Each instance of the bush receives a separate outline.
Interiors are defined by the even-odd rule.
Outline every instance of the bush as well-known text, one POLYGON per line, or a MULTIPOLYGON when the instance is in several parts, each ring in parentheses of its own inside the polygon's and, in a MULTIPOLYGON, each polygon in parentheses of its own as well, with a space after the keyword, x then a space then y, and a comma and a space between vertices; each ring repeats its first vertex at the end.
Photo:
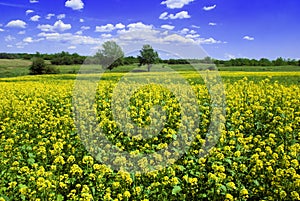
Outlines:
POLYGON ((36 58, 33 58, 32 64, 29 70, 30 70, 30 74, 33 75, 50 74, 54 74, 59 73, 59 70, 53 67, 54 66, 49 66, 45 64, 44 59, 38 57, 34 57, 36 58))

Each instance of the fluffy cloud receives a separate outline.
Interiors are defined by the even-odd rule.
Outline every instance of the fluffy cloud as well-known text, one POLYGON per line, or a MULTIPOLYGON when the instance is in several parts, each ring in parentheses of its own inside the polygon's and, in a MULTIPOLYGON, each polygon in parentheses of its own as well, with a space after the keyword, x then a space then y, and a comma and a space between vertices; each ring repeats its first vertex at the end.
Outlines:
POLYGON ((45 39, 43 38, 35 39, 35 40, 31 37, 27 37, 23 39, 23 42, 20 42, 16 45, 27 45, 28 43, 39 42, 45 39))
POLYGON ((48 15, 47 13, 46 19, 49 20, 53 17, 55 16, 55 14, 49 13, 48 15))
POLYGON ((96 26, 95 32, 111 32, 116 29, 121 29, 125 28, 125 25, 121 24, 123 23, 119 23, 115 25, 111 24, 109 24, 101 26, 96 26))
POLYGON ((80 19, 79 22, 83 23, 84 21, 84 19, 80 19))
POLYGON ((33 10, 26 10, 26 15, 27 15, 34 12, 33 10))
POLYGON ((32 37, 26 37, 28 38, 24 38, 23 41, 24 42, 28 43, 32 43, 33 41, 32 37))
POLYGON ((182 34, 187 34, 190 30, 188 28, 184 28, 179 32, 182 34))
POLYGON ((131 30, 135 30, 148 29, 152 29, 153 27, 153 25, 146 25, 141 22, 136 22, 138 23, 132 23, 126 26, 131 30))
POLYGON ((7 36, 3 39, 7 42, 9 42, 15 40, 16 38, 10 35, 7 36))
POLYGON ((160 3, 164 5, 165 4, 168 8, 173 9, 177 8, 181 8, 186 5, 189 4, 189 3, 195 1, 193 0, 167 0, 160 3))
POLYGON ((73 9, 74 10, 80 10, 84 8, 84 3, 80 0, 68 0, 65 2, 65 6, 73 9))
POLYGON ((197 42, 200 44, 211 44, 222 43, 222 42, 218 40, 214 40, 216 39, 209 37, 211 38, 204 39, 206 38, 200 38, 197 42))
POLYGON ((216 8, 216 5, 212 5, 214 6, 205 6, 204 5, 203 10, 208 11, 212 10, 216 8))
POLYGON ((30 18, 31 21, 36 21, 34 22, 39 21, 40 17, 39 15, 35 15, 30 18))
POLYGON ((161 28, 169 30, 173 30, 175 27, 176 26, 168 25, 162 25, 161 28))
POLYGON ((30 3, 38 3, 40 1, 36 0, 30 0, 30 3))
POLYGON ((216 26, 218 24, 211 22, 210 21, 209 26, 216 26))
POLYGON ((65 18, 67 16, 64 14, 59 14, 58 16, 57 14, 57 19, 61 19, 60 20, 65 18))
POLYGON ((104 34, 106 33, 100 35, 102 36, 100 37, 105 38, 111 38, 113 36, 110 34, 104 34))
POLYGON ((38 25, 38 27, 36 27, 42 31, 47 32, 63 31, 68 30, 72 28, 71 24, 65 24, 63 21, 59 20, 57 21, 56 21, 54 25, 48 25, 50 24, 42 25, 38 25))
POLYGON ((26 28, 26 24, 27 25, 24 21, 20 20, 13 20, 9 22, 8 23, 6 26, 6 27, 21 28, 26 28))
POLYGON ((81 26, 81 30, 89 30, 91 28, 88 26, 81 26))
POLYGON ((164 20, 168 19, 168 12, 163 12, 159 17, 159 19, 163 19, 164 20))
POLYGON ((0 28, 0 32, 3 32, 4 30, 0 28))
POLYGON ((246 40, 253 41, 254 39, 254 37, 246 36, 244 36, 243 39, 246 40))
POLYGON ((97 38, 93 38, 88 36, 74 35, 70 33, 62 33, 64 34, 58 33, 49 33, 41 32, 43 33, 39 33, 38 36, 45 39, 46 40, 50 41, 68 43, 72 45, 98 45, 102 43, 103 41, 97 38))
POLYGON ((75 49, 78 47, 74 46, 69 46, 68 49, 72 49, 70 50, 75 49))
POLYGON ((168 19, 186 19, 191 17, 188 13, 187 11, 182 11, 175 14, 176 15, 172 14, 168 14, 168 12, 165 12, 160 15, 159 19, 167 20, 168 19))

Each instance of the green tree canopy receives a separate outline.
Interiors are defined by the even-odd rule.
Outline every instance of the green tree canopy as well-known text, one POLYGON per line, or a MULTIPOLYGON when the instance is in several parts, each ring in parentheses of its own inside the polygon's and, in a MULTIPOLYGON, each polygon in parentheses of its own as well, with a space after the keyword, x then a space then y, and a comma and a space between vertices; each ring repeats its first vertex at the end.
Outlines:
POLYGON ((143 46, 142 50, 140 50, 140 56, 138 56, 139 64, 140 66, 145 65, 147 65, 148 69, 148 71, 149 73, 152 66, 152 64, 156 63, 156 62, 159 58, 158 54, 149 44, 143 46))
POLYGON ((121 47, 114 41, 107 41, 102 45, 102 49, 98 50, 98 51, 95 56, 104 69, 108 69, 110 70, 123 64, 123 61, 124 53, 121 47))

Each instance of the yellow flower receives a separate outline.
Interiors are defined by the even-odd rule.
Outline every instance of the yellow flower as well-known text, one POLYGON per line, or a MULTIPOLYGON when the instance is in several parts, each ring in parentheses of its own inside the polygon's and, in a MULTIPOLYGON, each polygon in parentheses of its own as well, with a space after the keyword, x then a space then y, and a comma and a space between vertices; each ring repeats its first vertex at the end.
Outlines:
POLYGON ((124 197, 129 198, 131 195, 129 191, 126 191, 123 193, 124 197))
POLYGON ((229 201, 234 201, 234 199, 232 195, 230 194, 226 194, 225 197, 226 199, 224 200, 229 201))

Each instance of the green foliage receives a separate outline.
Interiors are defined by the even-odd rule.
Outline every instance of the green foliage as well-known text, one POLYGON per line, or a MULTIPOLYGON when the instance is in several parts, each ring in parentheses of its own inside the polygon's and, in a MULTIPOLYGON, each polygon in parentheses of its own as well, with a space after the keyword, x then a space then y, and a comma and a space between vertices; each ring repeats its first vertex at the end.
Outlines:
POLYGON ((96 60, 97 61, 101 64, 104 69, 107 69, 112 70, 112 69, 121 65, 123 65, 123 60, 124 54, 122 48, 114 41, 107 41, 102 45, 102 49, 97 52, 95 56, 96 60))
POLYGON ((55 54, 51 56, 47 55, 47 58, 51 60, 51 64, 56 65, 70 65, 79 64, 83 64, 84 61, 86 57, 81 56, 76 53, 72 54, 63 51, 63 52, 55 54))
POLYGON ((148 71, 149 73, 151 66, 152 68, 152 64, 156 63, 159 58, 158 54, 151 46, 147 44, 146 46, 145 44, 140 52, 140 56, 138 56, 139 64, 140 66, 144 65, 148 65, 148 71))
POLYGON ((30 70, 30 74, 33 75, 50 74, 55 74, 59 71, 52 66, 46 65, 44 59, 39 57, 34 57, 32 61, 32 64, 29 69, 30 70))

